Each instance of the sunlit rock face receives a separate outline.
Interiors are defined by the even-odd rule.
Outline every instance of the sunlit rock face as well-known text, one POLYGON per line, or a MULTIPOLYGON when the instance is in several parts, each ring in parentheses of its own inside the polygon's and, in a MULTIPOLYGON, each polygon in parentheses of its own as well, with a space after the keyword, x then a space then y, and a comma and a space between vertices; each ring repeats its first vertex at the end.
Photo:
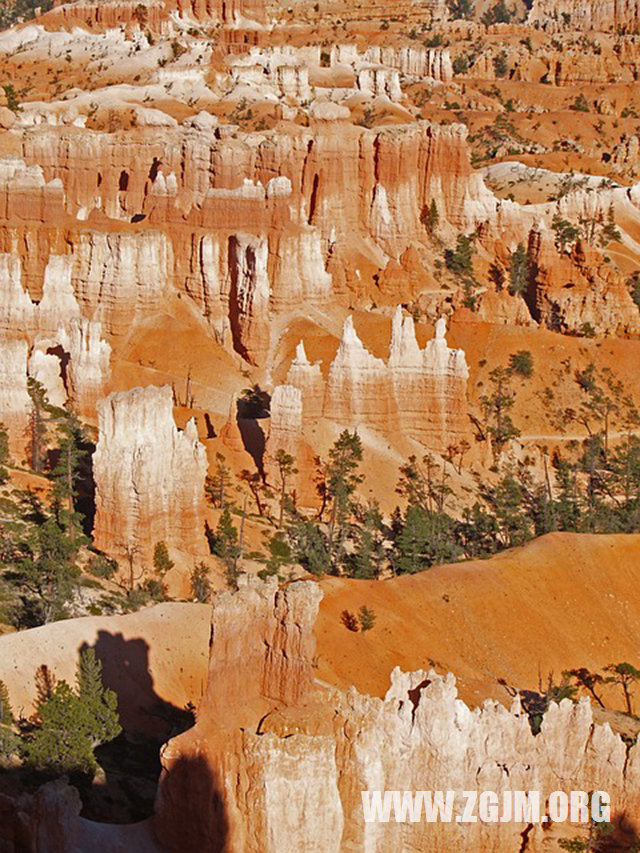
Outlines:
MULTIPOLYGON (((375 357, 364 346, 358 335, 351 317, 347 317, 338 351, 330 366, 325 384, 320 367, 309 362, 302 341, 287 374, 287 385, 299 389, 302 403, 301 423, 306 426, 323 417, 349 429, 365 425, 387 436, 399 430, 428 447, 441 449, 468 435, 466 388, 468 369, 464 352, 449 347, 446 340, 446 322, 442 317, 436 324, 435 337, 421 350, 415 335, 414 321, 398 307, 394 315, 388 361, 375 357)), ((285 393, 276 388, 279 396, 285 393)))
POLYGON ((318 585, 300 581, 279 589, 276 581, 245 580, 238 593, 218 595, 213 608, 208 686, 193 729, 169 742, 162 751, 163 772, 154 821, 156 835, 171 850, 216 848, 251 852, 372 850, 382 853, 408 848, 435 853, 470 850, 510 853, 520 846, 525 829, 529 850, 544 853, 550 833, 544 823, 459 823, 465 804, 461 791, 495 791, 502 807, 504 791, 539 791, 542 816, 549 793, 556 790, 609 791, 618 812, 634 813, 640 802, 640 748, 635 744, 628 753, 623 740, 607 726, 594 725, 589 701, 552 703, 536 736, 518 698, 509 709, 490 699, 472 711, 458 697, 454 676, 422 671, 405 673, 395 668, 384 700, 361 695, 355 690, 326 689, 313 682, 313 626, 321 596, 318 585), (405 821, 365 822, 361 791, 413 791, 456 790, 451 822, 405 821))
POLYGON ((205 450, 198 440, 194 421, 190 421, 183 432, 177 430, 172 413, 172 393, 170 388, 150 386, 112 394, 98 404, 99 436, 93 461, 96 490, 96 511, 94 535, 96 547, 115 558, 128 570, 142 571, 151 567, 154 546, 163 540, 169 548, 195 555, 208 553, 204 532, 204 485, 207 469, 205 450))

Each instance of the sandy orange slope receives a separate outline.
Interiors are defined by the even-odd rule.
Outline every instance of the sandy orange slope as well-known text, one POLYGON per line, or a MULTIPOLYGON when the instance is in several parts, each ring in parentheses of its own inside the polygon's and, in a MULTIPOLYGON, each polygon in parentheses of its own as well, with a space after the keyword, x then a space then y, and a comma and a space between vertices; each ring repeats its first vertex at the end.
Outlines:
POLYGON ((627 660, 640 666, 640 535, 552 534, 489 560, 439 567, 420 574, 378 583, 330 578, 323 582, 325 596, 316 630, 318 641, 318 676, 325 681, 345 686, 355 684, 360 691, 380 696, 387 690, 390 672, 396 664, 406 669, 428 668, 434 662, 438 671, 451 670, 459 677, 462 698, 474 704, 489 696, 509 698, 496 682, 499 677, 520 688, 537 688, 539 672, 545 682, 550 670, 558 677, 563 669, 579 666, 600 668, 609 663, 627 660), (356 612, 363 603, 377 613, 376 627, 366 634, 348 632, 339 621, 344 608, 356 612))
MULTIPOLYGON (((509 700, 497 679, 501 677, 519 688, 533 688, 553 670, 557 679, 563 669, 583 665, 597 669, 625 659, 640 666, 640 535, 602 535, 552 534, 489 560, 439 567, 414 576, 378 582, 326 578, 321 583, 325 594, 316 629, 319 679, 344 687, 354 684, 360 691, 380 696, 388 689, 390 672, 396 664, 405 669, 427 668, 434 663, 439 671, 452 670, 458 677, 462 698, 474 705, 488 696, 509 700), (375 629, 366 634, 348 632, 339 621, 342 610, 357 611, 363 603, 377 612, 375 629)), ((79 647, 99 641, 100 652, 112 658, 107 680, 122 696, 135 724, 136 705, 150 706, 157 697, 178 707, 199 700, 207 675, 210 610, 205 605, 168 603, 126 616, 76 619, 0 637, 0 680, 7 682, 15 710, 29 712, 35 692, 34 670, 45 662, 57 676, 73 681, 79 647)))

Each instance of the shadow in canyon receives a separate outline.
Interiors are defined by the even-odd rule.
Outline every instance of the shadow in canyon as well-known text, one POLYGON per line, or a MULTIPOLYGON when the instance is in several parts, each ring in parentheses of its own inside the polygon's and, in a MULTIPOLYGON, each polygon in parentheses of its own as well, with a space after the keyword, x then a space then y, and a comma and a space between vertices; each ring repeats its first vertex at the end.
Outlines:
MULTIPOLYGON (((78 788, 83 802, 82 816, 97 821, 109 823, 128 823, 141 820, 152 815, 161 769, 159 755, 161 747, 166 741, 190 728, 195 722, 195 707, 190 703, 181 708, 161 698, 154 689, 154 680, 149 664, 149 646, 143 638, 124 639, 123 635, 100 631, 93 647, 103 667, 103 680, 105 687, 114 690, 118 698, 118 710, 123 731, 116 739, 97 748, 95 754, 102 771, 92 785, 78 788)), ((78 653, 87 649, 89 645, 83 644, 78 653)))
POLYGON ((223 783, 207 759, 202 754, 178 755, 171 764, 170 772, 163 786, 158 815, 152 823, 157 839, 169 850, 178 853, 185 851, 207 851, 211 853, 224 853, 229 836, 229 822, 223 796, 223 783))
POLYGON ((611 832, 603 837, 599 844, 598 850, 602 853, 633 853, 640 849, 640 826, 635 818, 630 818, 625 811, 613 815, 611 823, 611 832))
POLYGON ((260 477, 264 480, 264 459, 266 444, 266 437, 259 421, 269 418, 271 400, 269 394, 257 385, 246 390, 243 396, 237 400, 236 420, 245 450, 251 455, 260 477))

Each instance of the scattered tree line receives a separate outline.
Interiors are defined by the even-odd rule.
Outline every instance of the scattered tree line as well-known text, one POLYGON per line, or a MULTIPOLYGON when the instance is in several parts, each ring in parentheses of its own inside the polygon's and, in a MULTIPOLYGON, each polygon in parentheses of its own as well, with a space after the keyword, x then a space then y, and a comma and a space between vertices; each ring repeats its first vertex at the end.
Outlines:
MULTIPOLYGON (((316 458, 315 483, 320 506, 314 515, 300 511, 292 485, 296 459, 281 451, 277 457, 277 483, 269 484, 257 473, 241 472, 240 481, 250 490, 257 514, 272 522, 275 531, 266 537, 266 554, 251 554, 265 564, 261 575, 279 574, 298 564, 316 577, 327 573, 372 580, 383 575, 421 572, 436 564, 487 557, 553 531, 605 533, 640 531, 640 438, 635 434, 640 418, 632 400, 624 395, 622 385, 610 370, 589 365, 571 376, 573 407, 562 406, 551 387, 540 395, 554 427, 561 433, 574 428, 586 433, 586 439, 567 440, 562 451, 542 455, 535 469, 531 460, 517 461, 503 451, 520 433, 512 418, 517 385, 534 375, 534 361, 528 349, 512 353, 507 366, 494 367, 479 401, 481 417, 473 418, 477 439, 489 442, 494 454, 493 478, 478 480, 473 502, 461 509, 455 505, 452 479, 461 473, 470 445, 465 440, 448 448, 443 458, 426 453, 421 459, 413 455, 401 466, 396 487, 400 504, 386 518, 376 500, 363 501, 358 494, 362 480, 363 445, 357 433, 343 430, 324 460, 316 458)), ((240 512, 231 499, 231 475, 221 456, 208 487, 210 499, 223 510, 217 528, 209 533, 212 549, 225 563, 229 584, 234 585, 245 550, 243 542, 246 507, 240 512)))

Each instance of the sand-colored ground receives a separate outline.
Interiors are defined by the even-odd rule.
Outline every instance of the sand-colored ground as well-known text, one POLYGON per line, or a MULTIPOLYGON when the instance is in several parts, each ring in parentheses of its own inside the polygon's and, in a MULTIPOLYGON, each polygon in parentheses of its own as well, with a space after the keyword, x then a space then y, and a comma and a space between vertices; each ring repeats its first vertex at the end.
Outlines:
POLYGON ((640 596, 639 581, 640 536, 551 534, 522 548, 506 552, 490 560, 443 566, 418 575, 378 583, 328 578, 323 584, 325 595, 317 627, 319 678, 344 686, 355 684, 360 691, 382 696, 389 685, 389 674, 396 664, 406 670, 434 667, 439 671, 452 671, 458 676, 462 698, 475 705, 488 696, 509 699, 497 682, 500 677, 520 689, 537 689, 540 676, 544 684, 552 671, 558 681, 563 669, 584 666, 598 670, 611 662, 627 661, 638 665, 640 596), (345 609, 355 612, 364 604, 375 611, 378 617, 374 629, 365 634, 348 632, 340 623, 340 613, 345 609))
POLYGON ((167 603, 126 616, 88 617, 63 621, 37 628, 0 637, 0 678, 8 687, 14 713, 28 715, 33 709, 33 702, 36 695, 35 676, 37 668, 44 664, 56 678, 73 683, 79 652, 84 646, 93 646, 104 665, 104 677, 106 684, 118 693, 121 718, 125 725, 144 730, 151 728, 149 715, 168 710, 167 703, 175 709, 183 709, 188 702, 198 703, 204 687, 208 659, 209 609, 206 605, 182 603, 167 603))
MULTIPOLYGON (((558 681, 563 669, 584 666, 600 671, 610 662, 628 661, 638 666, 640 642, 640 535, 601 535, 553 534, 488 560, 444 566, 416 575, 376 583, 327 577, 320 582, 325 594, 316 628, 318 679, 346 688, 353 684, 364 693, 383 695, 388 687, 390 671, 397 665, 406 670, 434 667, 439 671, 453 671, 458 678, 462 698, 474 705, 489 697, 510 700, 498 678, 517 688, 535 690, 553 672, 558 681), (364 603, 378 615, 374 629, 365 634, 348 632, 339 619, 344 609, 356 612, 364 603)), ((180 709, 189 701, 198 703, 206 677, 208 656, 209 609, 206 605, 167 603, 127 616, 76 619, 0 637, 0 679, 7 683, 16 712, 29 713, 35 693, 34 672, 44 662, 58 678, 73 680, 77 653, 84 643, 96 644, 109 661, 105 670, 107 681, 120 695, 121 708, 134 725, 146 720, 136 707, 150 708, 158 698, 180 709)), ((621 705, 616 692, 609 692, 608 699, 613 706, 621 705)))

